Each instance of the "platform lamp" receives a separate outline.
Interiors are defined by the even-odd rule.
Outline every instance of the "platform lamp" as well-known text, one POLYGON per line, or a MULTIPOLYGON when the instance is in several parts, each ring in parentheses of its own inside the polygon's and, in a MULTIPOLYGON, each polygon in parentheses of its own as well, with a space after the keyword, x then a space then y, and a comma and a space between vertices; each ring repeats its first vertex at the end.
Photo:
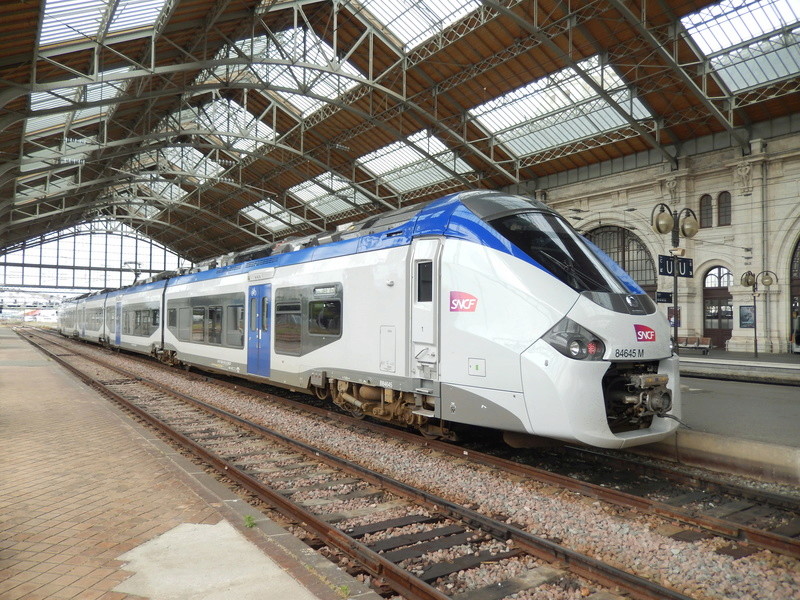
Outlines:
POLYGON ((695 236, 699 230, 699 223, 696 215, 690 208, 684 208, 679 211, 670 209, 668 205, 658 202, 651 211, 651 224, 654 231, 662 235, 671 234, 671 244, 670 253, 673 258, 673 343, 676 354, 678 350, 677 340, 678 336, 678 257, 682 257, 685 253, 685 249, 679 247, 680 237, 691 238, 695 236))
POLYGON ((740 282, 743 286, 752 288, 753 302, 753 319, 754 341, 754 357, 758 358, 757 320, 757 297, 759 278, 762 285, 766 287, 768 292, 770 286, 778 281, 777 275, 774 272, 767 270, 762 271, 756 274, 749 270, 742 275, 740 282))

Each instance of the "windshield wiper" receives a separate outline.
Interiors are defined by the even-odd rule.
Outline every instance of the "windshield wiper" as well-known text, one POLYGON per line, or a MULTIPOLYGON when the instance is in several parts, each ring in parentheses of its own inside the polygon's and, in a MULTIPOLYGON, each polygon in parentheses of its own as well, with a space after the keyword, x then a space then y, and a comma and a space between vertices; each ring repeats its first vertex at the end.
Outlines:
POLYGON ((577 285, 570 286, 579 291, 610 291, 606 283, 598 280, 579 270, 575 265, 575 261, 570 257, 565 257, 568 263, 554 256, 547 250, 540 247, 530 249, 542 255, 557 265, 568 275, 572 278, 577 285), (582 286, 585 289, 576 289, 582 286))

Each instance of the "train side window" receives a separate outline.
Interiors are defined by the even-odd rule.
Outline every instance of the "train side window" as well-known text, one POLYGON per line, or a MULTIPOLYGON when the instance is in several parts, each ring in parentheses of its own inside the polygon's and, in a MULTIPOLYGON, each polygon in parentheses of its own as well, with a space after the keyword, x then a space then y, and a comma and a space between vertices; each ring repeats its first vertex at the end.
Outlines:
POLYGON ((177 327, 177 309, 171 308, 173 309, 168 309, 168 327, 177 327))
POLYGON ((262 299, 261 322, 261 328, 264 332, 269 330, 269 299, 265 297, 262 299))
POLYGON ((308 321, 308 329, 310 334, 335 335, 341 334, 341 301, 337 300, 326 300, 322 301, 315 301, 309 302, 308 321))
POLYGON ((433 299, 433 265, 432 261, 417 262, 417 302, 431 302, 433 299))
POLYGON ((179 333, 178 338, 183 341, 189 341, 191 338, 192 314, 192 309, 188 307, 179 309, 179 333))
POLYGON ((195 307, 192 309, 191 324, 191 341, 201 342, 205 341, 205 307, 195 307))
POLYGON ((275 328, 275 352, 281 354, 300 355, 302 346, 301 341, 301 305, 297 302, 292 302, 288 303, 276 303, 275 328))
POLYGON ((244 344, 244 306, 238 305, 229 305, 227 308, 226 333, 226 345, 233 347, 242 348, 244 344))
POLYGON ((222 344, 222 324, 223 310, 221 306, 213 306, 208 308, 208 342, 214 344, 222 344))
POLYGON ((249 327, 250 331, 257 331, 257 298, 250 298, 249 309, 249 327))
POLYGON ((157 328, 160 324, 160 309, 154 309, 152 312, 152 325, 157 328))

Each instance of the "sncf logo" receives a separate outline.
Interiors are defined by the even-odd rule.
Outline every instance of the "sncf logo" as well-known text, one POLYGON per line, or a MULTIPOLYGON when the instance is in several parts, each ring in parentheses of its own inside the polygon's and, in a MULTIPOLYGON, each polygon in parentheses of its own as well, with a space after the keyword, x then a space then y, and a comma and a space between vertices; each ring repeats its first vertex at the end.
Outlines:
POLYGON ((450 312, 475 312, 477 305, 477 298, 468 293, 455 291, 450 291, 450 312))
POLYGON ((656 332, 651 328, 647 326, 638 324, 634 324, 637 342, 652 342, 656 341, 656 332))

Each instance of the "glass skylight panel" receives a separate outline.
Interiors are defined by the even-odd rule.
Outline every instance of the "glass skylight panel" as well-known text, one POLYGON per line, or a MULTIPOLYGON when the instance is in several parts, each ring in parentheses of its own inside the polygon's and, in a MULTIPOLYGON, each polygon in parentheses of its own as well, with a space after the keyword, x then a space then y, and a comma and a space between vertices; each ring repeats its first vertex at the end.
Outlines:
POLYGON ((162 209, 152 203, 151 198, 140 198, 132 187, 124 187, 116 186, 111 190, 111 194, 103 199, 104 202, 119 204, 125 207, 129 214, 142 217, 149 220, 154 218, 160 213, 162 209))
POLYGON ((317 213, 325 216, 329 216, 346 212, 364 205, 371 204, 371 200, 355 188, 351 182, 332 172, 328 172, 302 183, 289 189, 288 192, 317 213))
POLYGON ((401 193, 405 193, 451 179, 457 174, 469 173, 472 169, 466 162, 459 158, 439 139, 423 130, 409 138, 410 143, 400 140, 373 152, 357 160, 362 167, 374 175, 384 184, 401 193), (431 160, 428 156, 433 157, 446 168, 431 160))
POLYGON ((46 0, 43 17, 40 41, 41 47, 67 42, 97 39, 106 34, 101 29, 107 25, 108 33, 112 33, 153 27, 164 8, 167 0, 119 0, 109 23, 109 10, 114 4, 113 0, 46 0))
MULTIPOLYGON (((614 130, 627 125, 628 121, 594 91, 574 69, 567 68, 540 79, 474 108, 469 111, 478 123, 493 136, 495 142, 502 144, 517 156, 527 156, 543 150, 614 130)), ((602 65, 596 56, 580 62, 579 68, 601 87, 636 121, 653 118, 611 67, 602 65)))
POLYGON ((139 174, 139 178, 143 180, 143 184, 152 192, 152 196, 169 204, 180 202, 187 193, 183 188, 169 182, 158 174, 149 172, 139 174))
POLYGON ((120 0, 108 29, 108 33, 114 33, 143 28, 149 28, 153 27, 164 8, 168 0, 120 0))
POLYGON ((423 43, 449 26, 480 7, 481 3, 477 0, 362 0, 361 4, 404 44, 405 49, 411 49, 423 43))
MULTIPOLYGON (((216 58, 238 58, 241 53, 254 58, 250 67, 252 75, 268 86, 275 88, 274 93, 286 101, 286 105, 294 107, 305 117, 324 106, 325 102, 312 96, 336 99, 358 84, 351 77, 339 75, 338 71, 355 78, 361 74, 348 62, 340 63, 330 45, 318 37, 312 30, 294 28, 275 33, 272 37, 265 36, 238 42, 235 48, 225 48, 216 58), (302 64, 315 65, 322 68, 307 67, 302 64)), ((216 78, 239 79, 247 75, 238 67, 223 67, 215 69, 216 78)), ((209 71, 200 76, 203 81, 213 76, 209 71)))
POLYGON ((45 4, 40 42, 43 46, 72 40, 89 39, 96 37, 103 19, 109 0, 47 0, 45 4))
MULTIPOLYGON (((97 82, 66 88, 60 88, 46 92, 34 92, 30 94, 31 111, 34 115, 38 112, 57 109, 66 108, 80 102, 90 103, 113 99, 121 95, 128 85, 128 81, 101 81, 105 78, 109 78, 127 72, 128 68, 109 71, 100 74, 97 82)), ((25 133, 28 138, 33 138, 47 135, 69 123, 74 127, 88 124, 93 119, 99 118, 109 113, 112 108, 112 104, 105 104, 100 106, 72 111, 67 110, 48 115, 31 117, 26 120, 25 133)))
MULTIPOLYGON (((83 97, 80 97, 80 101, 90 103, 99 102, 112 99, 121 96, 127 87, 129 81, 124 81, 99 82, 86 85, 83 91, 83 97)), ((93 118, 102 116, 110 112, 113 107, 107 104, 96 107, 89 108, 76 111, 73 120, 74 124, 79 124, 93 118)), ((101 78, 117 75, 128 71, 130 69, 122 69, 101 74, 101 78)))
POLYGON ((253 152, 264 143, 274 140, 276 136, 275 131, 257 118, 243 107, 233 100, 221 99, 207 104, 198 111, 197 118, 198 125, 208 129, 220 137, 225 143, 238 150, 246 152, 253 152))
POLYGON ((207 179, 215 177, 224 171, 223 167, 217 163, 209 159, 197 149, 192 147, 166 147, 160 151, 166 159, 180 171, 185 173, 196 179, 207 179))
POLYGON ((278 233, 298 224, 302 223, 302 220, 271 200, 266 199, 240 210, 241 214, 269 230, 274 233, 278 233))
POLYGON ((709 60, 711 65, 730 89, 736 92, 795 76, 800 70, 800 5, 794 0, 757 0, 745 3, 740 1, 726 0, 683 18, 682 22, 692 40, 709 60))
MULTIPOLYGON (((39 111, 51 110, 69 106, 75 95, 75 88, 61 88, 48 92, 34 92, 30 94, 31 112, 34 114, 39 111)), ((69 112, 65 112, 42 116, 27 118, 25 126, 25 134, 30 137, 34 134, 46 135, 47 132, 64 126, 68 120, 69 112)))
POLYGON ((26 154, 20 167, 20 173, 26 173, 37 170, 46 170, 52 173, 80 164, 84 163, 96 141, 93 137, 76 140, 68 140, 64 145, 54 146, 31 152, 26 154))
POLYGON ((32 201, 47 198, 65 192, 74 187, 76 183, 74 175, 67 177, 53 177, 43 184, 29 187, 24 185, 22 181, 18 182, 14 202, 17 206, 25 204, 32 201))
POLYGON ((154 219, 161 211, 161 209, 142 201, 128 200, 124 203, 126 208, 131 215, 138 216, 148 220, 154 219))

